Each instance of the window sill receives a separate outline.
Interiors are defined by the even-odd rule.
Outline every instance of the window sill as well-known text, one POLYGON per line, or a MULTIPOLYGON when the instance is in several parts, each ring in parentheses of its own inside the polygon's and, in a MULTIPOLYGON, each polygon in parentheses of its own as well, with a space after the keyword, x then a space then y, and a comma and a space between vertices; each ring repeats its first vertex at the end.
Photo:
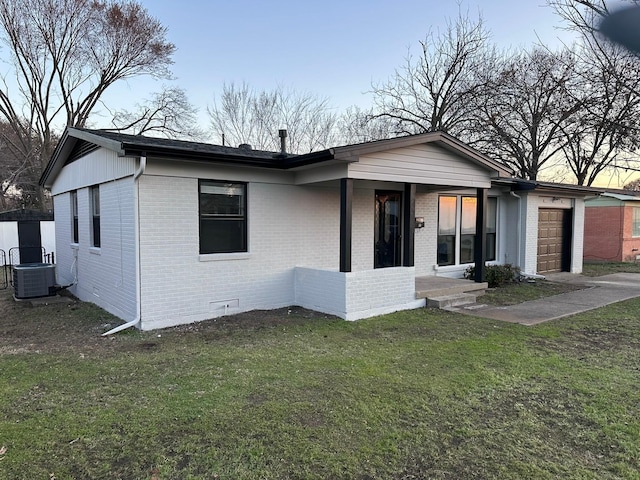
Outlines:
POLYGON ((101 255, 101 251, 100 247, 90 247, 89 249, 89 253, 96 255, 101 255))
POLYGON ((78 250, 79 248, 79 243, 71 243, 70 246, 71 249, 74 250, 78 250))
POLYGON ((252 255, 248 252, 241 252, 237 253, 231 253, 209 254, 199 254, 199 262, 221 261, 234 260, 243 260, 250 259, 252 255))

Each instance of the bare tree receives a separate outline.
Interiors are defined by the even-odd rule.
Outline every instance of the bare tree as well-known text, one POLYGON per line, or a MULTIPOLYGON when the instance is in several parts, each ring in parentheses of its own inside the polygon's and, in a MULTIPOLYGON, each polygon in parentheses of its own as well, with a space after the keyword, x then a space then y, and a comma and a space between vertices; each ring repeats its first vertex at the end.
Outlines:
MULTIPOLYGON (((65 125, 84 127, 106 90, 120 80, 143 75, 168 78, 174 46, 166 40, 166 29, 138 3, 132 0, 0 0, 0 34, 7 48, 8 59, 11 70, 4 75, 4 86, 0 88, 0 118, 11 126, 13 137, 25 139, 17 148, 20 157, 31 163, 32 183, 36 181, 54 146, 56 128, 65 125), (35 150, 31 147, 32 139, 36 139, 39 145, 35 150)), ((43 203, 41 195, 36 203, 43 203)))
POLYGON ((221 143, 233 145, 250 144, 255 148, 275 151, 281 149, 277 132, 280 128, 288 128, 288 148, 291 153, 306 153, 329 147, 334 143, 337 115, 330 109, 327 98, 321 98, 309 93, 303 93, 279 87, 271 91, 256 91, 244 82, 240 87, 232 83, 224 85, 221 94, 208 109, 212 132, 215 137, 220 139, 221 143))
POLYGON ((604 43, 596 53, 588 43, 580 49, 579 76, 580 81, 573 93, 580 100, 583 106, 562 128, 564 139, 563 151, 568 169, 572 172, 579 185, 592 185, 601 173, 616 167, 628 168, 630 160, 635 157, 633 153, 640 145, 640 95, 635 92, 640 92, 640 64, 619 46, 604 43), (601 56, 599 52, 606 52, 606 57, 601 56))
POLYGON ((378 116, 390 119, 396 127, 395 134, 412 134, 440 130, 459 135, 464 131, 471 109, 472 100, 478 92, 479 86, 477 72, 493 62, 495 53, 489 45, 490 34, 484 26, 482 18, 470 19, 468 15, 460 14, 454 23, 449 21, 444 31, 435 33, 431 31, 421 43, 421 54, 415 61, 410 55, 406 60, 404 67, 396 71, 394 76, 388 81, 373 87, 375 106, 378 116))
POLYGON ((159 135, 171 138, 197 139, 203 136, 198 126, 197 117, 197 108, 191 105, 184 90, 180 88, 166 86, 158 93, 153 94, 151 98, 136 105, 133 111, 123 110, 115 112, 113 116, 111 130, 126 132, 138 135, 146 134, 159 135))
POLYGON ((473 118, 476 125, 468 140, 478 149, 512 167, 520 177, 535 180, 543 168, 553 165, 563 146, 562 126, 583 107, 582 100, 574 97, 572 91, 575 87, 575 59, 570 51, 550 52, 541 48, 537 48, 507 57, 495 72, 489 72, 485 84, 483 94, 475 104, 473 118))
POLYGON ((340 117, 338 123, 339 144, 352 144, 361 143, 390 138, 396 136, 395 132, 398 130, 398 122, 386 116, 381 116, 376 114, 373 109, 364 110, 356 106, 348 107, 340 117))
POLYGON ((623 187, 624 190, 633 191, 640 191, 640 178, 636 178, 636 179, 630 182, 625 184, 623 187))
MULTIPOLYGON (((566 144, 564 151, 567 161, 567 165, 579 184, 591 185, 603 171, 632 168, 636 165, 634 152, 640 144, 640 60, 637 55, 603 37, 599 32, 600 21, 612 12, 611 3, 607 0, 549 0, 548 2, 565 22, 565 28, 579 33, 581 43, 573 49, 578 60, 581 83, 575 94, 588 98, 585 109, 565 128, 566 144)), ((615 6, 640 4, 637 0, 629 0, 623 3, 616 2, 615 6)))

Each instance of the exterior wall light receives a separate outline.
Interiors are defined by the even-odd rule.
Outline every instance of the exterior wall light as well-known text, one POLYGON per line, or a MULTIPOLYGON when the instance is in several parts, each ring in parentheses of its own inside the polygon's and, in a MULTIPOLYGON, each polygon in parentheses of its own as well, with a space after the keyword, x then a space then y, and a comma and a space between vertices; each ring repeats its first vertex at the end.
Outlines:
POLYGON ((425 224, 424 217, 415 217, 415 227, 416 229, 420 229, 425 227, 425 224))

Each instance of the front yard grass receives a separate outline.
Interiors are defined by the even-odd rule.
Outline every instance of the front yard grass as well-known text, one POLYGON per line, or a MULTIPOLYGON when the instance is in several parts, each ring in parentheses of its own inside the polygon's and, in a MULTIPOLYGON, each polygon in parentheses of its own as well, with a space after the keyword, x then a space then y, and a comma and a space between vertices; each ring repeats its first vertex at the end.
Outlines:
POLYGON ((485 293, 477 299, 478 303, 483 303, 498 306, 514 305, 528 301, 578 290, 585 288, 585 286, 565 283, 559 283, 543 280, 525 281, 508 284, 495 288, 487 289, 485 293))
POLYGON ((402 312, 356 322, 347 322, 295 308, 236 316, 184 327, 150 332, 127 331, 108 338, 98 336, 117 320, 89 304, 34 306, 16 305, 5 290, 0 297, 0 478, 15 479, 285 479, 556 478, 595 479, 640 478, 640 298, 558 321, 527 327, 428 309, 402 312))
POLYGON ((640 273, 640 262, 585 262, 583 265, 583 275, 588 276, 599 276, 608 274, 624 272, 633 273, 640 273))

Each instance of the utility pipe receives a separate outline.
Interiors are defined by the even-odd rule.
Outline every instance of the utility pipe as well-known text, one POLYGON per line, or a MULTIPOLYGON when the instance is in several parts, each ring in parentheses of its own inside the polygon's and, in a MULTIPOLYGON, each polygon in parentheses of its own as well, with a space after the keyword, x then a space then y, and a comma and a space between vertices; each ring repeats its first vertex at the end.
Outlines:
POLYGON ((107 336, 134 326, 138 326, 141 320, 141 284, 140 261, 139 208, 139 184, 137 181, 144 172, 147 164, 146 152, 140 156, 140 161, 138 169, 134 173, 133 179, 134 181, 134 220, 135 226, 134 230, 135 234, 135 243, 136 283, 136 318, 128 322, 118 326, 102 334, 102 336, 107 336))

